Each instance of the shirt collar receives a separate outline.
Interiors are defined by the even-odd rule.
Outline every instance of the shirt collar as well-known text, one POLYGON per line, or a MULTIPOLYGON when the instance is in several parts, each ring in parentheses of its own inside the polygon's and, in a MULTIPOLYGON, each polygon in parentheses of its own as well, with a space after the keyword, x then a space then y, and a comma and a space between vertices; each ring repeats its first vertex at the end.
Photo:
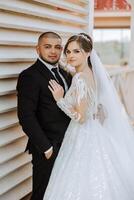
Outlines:
POLYGON ((39 57, 37 58, 51 71, 52 68, 58 68, 59 70, 58 63, 54 65, 52 65, 46 62, 42 59, 39 57))

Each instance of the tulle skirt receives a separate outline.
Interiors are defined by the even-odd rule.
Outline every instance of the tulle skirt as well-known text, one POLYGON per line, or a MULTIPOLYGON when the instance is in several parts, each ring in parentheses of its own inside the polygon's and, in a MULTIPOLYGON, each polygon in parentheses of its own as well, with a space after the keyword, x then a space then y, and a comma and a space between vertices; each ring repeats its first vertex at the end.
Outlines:
POLYGON ((102 126, 97 120, 93 120, 87 121, 83 124, 78 124, 77 122, 71 121, 69 126, 66 132, 62 145, 57 158, 55 162, 47 189, 44 196, 44 200, 134 200, 134 137, 130 134, 127 138, 122 135, 122 137, 116 137, 116 131, 113 135, 112 131, 115 131, 110 127, 106 126, 102 126))

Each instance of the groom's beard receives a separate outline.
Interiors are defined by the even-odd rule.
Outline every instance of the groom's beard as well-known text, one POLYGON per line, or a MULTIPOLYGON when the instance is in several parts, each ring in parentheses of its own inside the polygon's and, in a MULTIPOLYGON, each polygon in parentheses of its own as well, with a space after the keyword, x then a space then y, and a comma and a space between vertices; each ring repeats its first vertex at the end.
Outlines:
POLYGON ((59 58, 57 61, 51 62, 45 59, 40 55, 40 58, 45 62, 51 65, 55 65, 59 62, 59 58))

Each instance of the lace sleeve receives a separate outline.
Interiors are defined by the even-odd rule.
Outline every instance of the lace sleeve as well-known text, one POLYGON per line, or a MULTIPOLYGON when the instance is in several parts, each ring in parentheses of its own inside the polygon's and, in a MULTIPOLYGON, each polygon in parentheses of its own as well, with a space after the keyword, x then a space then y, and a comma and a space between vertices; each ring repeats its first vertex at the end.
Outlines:
POLYGON ((75 99, 75 105, 71 105, 67 99, 68 98, 61 98, 57 103, 58 107, 68 115, 71 119, 76 121, 80 123, 83 123, 85 120, 85 113, 87 106, 87 95, 88 91, 87 89, 87 85, 84 79, 79 76, 76 75, 73 80, 72 82, 73 96, 72 98, 75 99))
POLYGON ((76 121, 79 121, 81 117, 80 113, 76 111, 73 107, 74 106, 69 105, 67 101, 66 103, 66 100, 63 98, 61 98, 57 103, 58 107, 64 112, 65 112, 66 116, 67 115, 72 119, 76 121))

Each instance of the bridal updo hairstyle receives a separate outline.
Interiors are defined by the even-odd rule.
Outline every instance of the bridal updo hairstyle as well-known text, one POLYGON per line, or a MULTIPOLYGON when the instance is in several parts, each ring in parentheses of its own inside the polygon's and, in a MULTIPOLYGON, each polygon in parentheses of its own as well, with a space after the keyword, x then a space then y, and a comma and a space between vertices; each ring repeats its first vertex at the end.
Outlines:
MULTIPOLYGON (((81 34, 71 36, 68 40, 64 48, 64 53, 66 56, 66 53, 68 46, 71 42, 75 41, 79 44, 80 48, 81 48, 87 53, 91 52, 93 48, 93 42, 91 37, 85 33, 79 33, 81 34)), ((88 64, 90 68, 91 70, 92 68, 92 66, 90 60, 90 55, 88 58, 88 64)))

